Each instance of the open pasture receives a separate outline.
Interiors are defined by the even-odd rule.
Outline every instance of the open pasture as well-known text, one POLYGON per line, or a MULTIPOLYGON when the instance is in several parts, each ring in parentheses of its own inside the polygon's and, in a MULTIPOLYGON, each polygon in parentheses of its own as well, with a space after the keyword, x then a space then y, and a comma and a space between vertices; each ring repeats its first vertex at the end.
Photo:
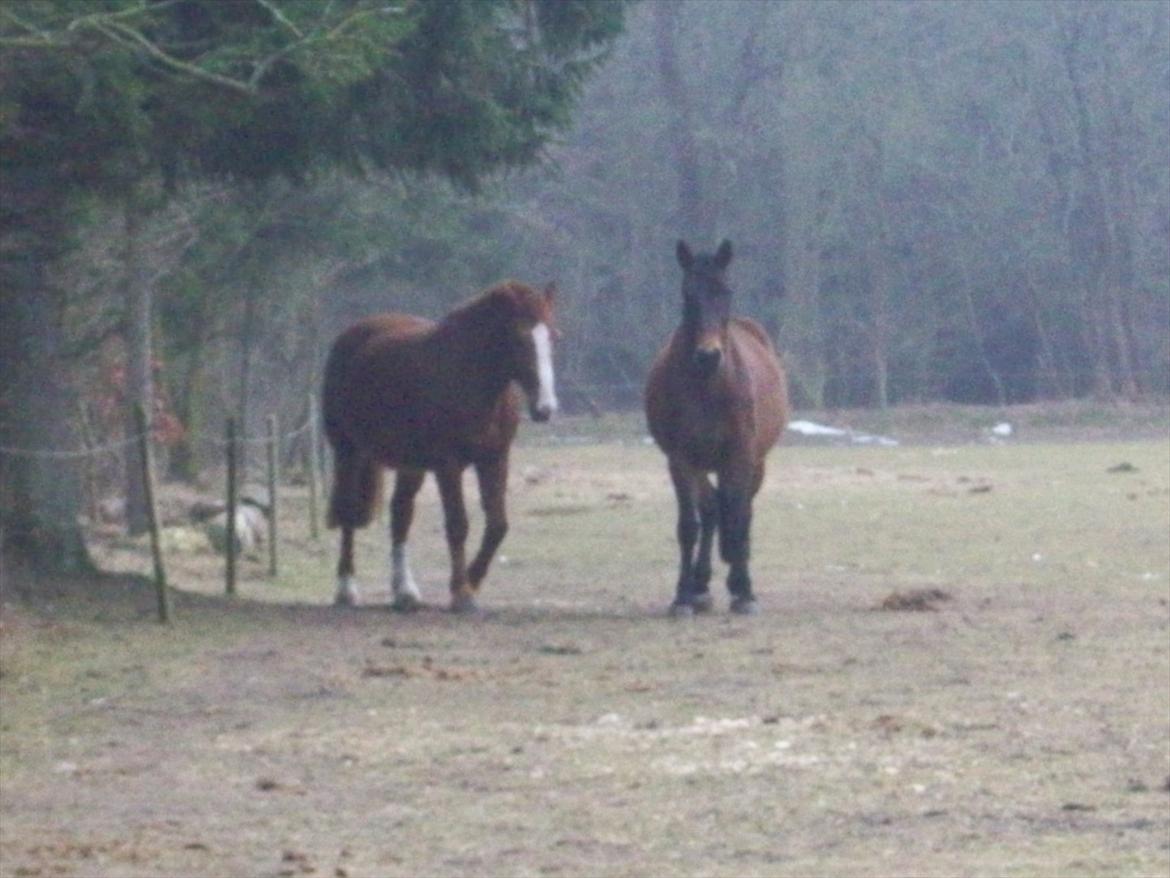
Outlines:
MULTIPOLYGON (((55 607, 6 605, 0 642, 0 876, 313 875, 1165 875, 1170 865, 1170 454, 1168 441, 778 449, 756 507, 752 562, 761 615, 731 617, 719 565, 715 613, 690 619, 667 618, 676 572, 673 501, 662 456, 633 429, 596 441, 548 442, 529 424, 512 460, 509 534, 481 595, 482 616, 466 618, 445 613, 447 558, 433 480, 423 491, 411 543, 416 575, 431 606, 413 614, 332 607, 335 534, 308 541, 297 495, 287 500, 289 541, 280 578, 267 581, 260 558, 245 564, 240 600, 223 600, 219 558, 209 554, 170 559, 171 580, 181 588, 173 630, 153 624, 150 590, 106 583, 55 607)), ((359 536, 356 573, 370 598, 388 597, 386 517, 359 536)), ((97 553, 108 567, 145 572, 145 552, 109 545, 97 553)))

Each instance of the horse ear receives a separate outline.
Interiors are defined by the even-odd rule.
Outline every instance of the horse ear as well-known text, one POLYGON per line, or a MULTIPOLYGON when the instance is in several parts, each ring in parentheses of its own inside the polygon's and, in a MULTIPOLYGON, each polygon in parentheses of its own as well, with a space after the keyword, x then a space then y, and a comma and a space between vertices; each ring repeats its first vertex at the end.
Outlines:
POLYGON ((690 270, 693 263, 693 254, 686 242, 680 239, 677 243, 676 248, 676 256, 679 264, 685 271, 690 270))
POLYGON ((546 302, 551 305, 555 300, 557 293, 557 285, 555 281, 547 283, 543 291, 543 295, 546 302))
POLYGON ((721 270, 726 269, 732 258, 732 246, 730 240, 724 239, 722 242, 715 255, 715 264, 721 270))

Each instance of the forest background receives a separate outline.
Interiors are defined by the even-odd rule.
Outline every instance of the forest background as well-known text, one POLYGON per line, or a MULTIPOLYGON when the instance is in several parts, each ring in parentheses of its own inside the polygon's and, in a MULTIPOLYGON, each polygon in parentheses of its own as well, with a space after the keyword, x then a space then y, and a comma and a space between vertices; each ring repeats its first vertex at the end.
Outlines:
MULTIPOLYGON (((679 316, 676 238, 704 248, 732 239, 737 310, 761 319, 786 357, 796 406, 814 409, 944 401, 995 405, 1067 398, 1138 399, 1170 396, 1170 4, 1163 2, 754 2, 750 0, 438 0, 85 2, 28 0, 0 7, 0 447, 74 449, 84 423, 99 444, 128 435, 131 404, 149 400, 170 478, 195 479, 228 413, 256 434, 269 413, 300 424, 331 337, 359 316, 393 309, 436 316, 503 276, 560 285, 562 397, 570 410, 636 407, 647 363, 679 316)), ((36 565, 85 566, 70 459, 5 454, 1 460, 4 541, 36 565)))

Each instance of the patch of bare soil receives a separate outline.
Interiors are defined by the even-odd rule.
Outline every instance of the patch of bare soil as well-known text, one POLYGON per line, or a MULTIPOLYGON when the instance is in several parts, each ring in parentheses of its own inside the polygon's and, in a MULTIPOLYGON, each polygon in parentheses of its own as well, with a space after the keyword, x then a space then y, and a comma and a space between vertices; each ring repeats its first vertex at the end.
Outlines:
POLYGON ((906 591, 895 591, 884 598, 878 606, 878 609, 889 611, 938 611, 939 603, 951 600, 953 596, 946 591, 936 588, 914 589, 906 591))

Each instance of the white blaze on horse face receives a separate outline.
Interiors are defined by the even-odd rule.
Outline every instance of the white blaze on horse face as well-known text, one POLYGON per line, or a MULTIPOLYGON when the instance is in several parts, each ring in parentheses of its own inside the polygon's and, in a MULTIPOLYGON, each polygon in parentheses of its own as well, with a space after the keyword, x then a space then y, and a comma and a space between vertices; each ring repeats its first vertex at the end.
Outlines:
POLYGON ((558 403, 555 390, 555 382, 552 352, 551 332, 547 324, 541 322, 534 327, 532 332, 537 360, 538 374, 540 387, 537 407, 550 413, 555 413, 558 408, 558 403))
POLYGON ((405 598, 415 601, 420 600, 420 593, 411 571, 405 543, 393 544, 391 549, 392 591, 396 600, 405 598))

